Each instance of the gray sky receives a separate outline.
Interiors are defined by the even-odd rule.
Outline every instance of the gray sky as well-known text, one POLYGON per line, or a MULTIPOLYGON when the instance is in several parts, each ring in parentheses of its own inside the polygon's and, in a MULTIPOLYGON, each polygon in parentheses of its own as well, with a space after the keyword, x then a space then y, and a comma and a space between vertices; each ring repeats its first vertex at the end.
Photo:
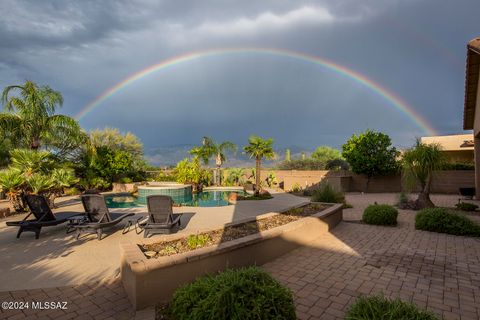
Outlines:
MULTIPOLYGON (((75 115, 104 91, 136 72, 167 59, 186 53, 217 48, 256 47, 290 50, 324 58, 355 71, 388 89, 411 106, 441 134, 462 133, 465 51, 466 41, 480 35, 479 0, 335 0, 325 1, 275 0, 253 1, 187 1, 36 1, 0 0, 0 87, 19 83, 29 79, 61 91, 66 101, 61 113, 75 115)), ((338 147, 352 134, 370 128, 388 133, 396 145, 402 147, 411 145, 416 136, 426 135, 412 119, 396 109, 389 101, 360 83, 318 65, 276 55, 232 54, 191 60, 154 73, 134 82, 107 99, 79 121, 85 129, 113 126, 140 136, 148 150, 159 147, 200 143, 201 136, 208 135, 218 140, 228 139, 243 145, 250 133, 274 138, 277 147, 297 146, 308 149, 325 144, 338 147)))

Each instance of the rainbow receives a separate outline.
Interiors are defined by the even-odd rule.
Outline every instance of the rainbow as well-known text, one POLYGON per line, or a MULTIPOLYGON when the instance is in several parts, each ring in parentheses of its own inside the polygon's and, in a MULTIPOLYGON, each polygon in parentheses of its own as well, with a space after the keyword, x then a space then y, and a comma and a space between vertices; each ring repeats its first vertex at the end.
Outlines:
POLYGON ((384 98, 392 106, 412 120, 416 125, 429 135, 436 135, 436 131, 426 120, 404 101, 386 88, 361 74, 348 68, 326 59, 311 55, 288 50, 265 48, 228 48, 224 49, 216 49, 200 51, 188 53, 171 58, 150 66, 133 74, 106 90, 83 108, 74 116, 78 121, 96 108, 102 103, 117 92, 123 89, 132 83, 158 71, 175 66, 182 63, 207 57, 234 54, 252 54, 273 55, 316 64, 359 83, 384 98))

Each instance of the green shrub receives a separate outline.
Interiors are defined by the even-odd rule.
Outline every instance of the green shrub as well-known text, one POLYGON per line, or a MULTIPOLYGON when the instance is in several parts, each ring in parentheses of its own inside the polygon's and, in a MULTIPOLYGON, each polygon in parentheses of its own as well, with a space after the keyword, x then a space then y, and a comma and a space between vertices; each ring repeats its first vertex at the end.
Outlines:
POLYGON ((267 273, 256 267, 250 267, 246 269, 228 270, 215 276, 207 276, 199 278, 194 282, 178 289, 175 293, 169 309, 174 319, 193 319, 197 320, 208 319, 239 319, 243 320, 254 319, 296 319, 293 297, 291 291, 283 286, 267 273))
POLYGON ((134 181, 129 177, 123 177, 119 179, 118 182, 124 184, 131 183, 134 181))
POLYGON ((291 191, 295 193, 296 193, 301 191, 302 189, 299 183, 296 183, 292 186, 291 191))
POLYGON ((364 211, 362 219, 365 223, 369 224, 378 225, 386 225, 393 226, 397 224, 397 220, 398 212, 395 208, 389 205, 385 204, 375 204, 367 207, 364 211))
POLYGON ((282 170, 325 170, 326 162, 321 160, 313 159, 308 158, 310 159, 293 159, 289 161, 285 161, 279 164, 277 168, 277 169, 282 170))
POLYGON ((189 235, 187 239, 187 243, 190 248, 193 249, 199 248, 204 246, 210 239, 210 236, 207 234, 200 234, 198 235, 189 235))
POLYGON ((339 191, 336 191, 330 184, 326 183, 322 183, 318 188, 312 192, 311 202, 315 202, 338 203, 345 203, 345 197, 343 193, 339 191))
POLYGON ((443 170, 475 170, 475 166, 473 162, 454 162, 452 163, 445 163, 442 167, 443 170))
POLYGON ((450 212, 443 208, 427 208, 418 212, 415 218, 415 225, 416 229, 420 230, 451 234, 453 235, 476 236, 480 236, 480 225, 479 225, 461 214, 450 212))
POLYGON ((358 298, 354 304, 347 311, 345 319, 348 320, 379 320, 388 319, 421 320, 435 320, 437 319, 431 312, 420 310, 413 304, 404 302, 398 299, 393 300, 387 298, 382 295, 376 295, 378 296, 362 297, 358 298))
POLYGON ((65 188, 65 195, 70 196, 81 194, 81 192, 78 188, 74 187, 69 187, 71 188, 65 188))
POLYGON ((471 203, 461 202, 462 203, 458 203, 454 206, 458 209, 464 211, 475 211, 478 207, 479 206, 471 203))

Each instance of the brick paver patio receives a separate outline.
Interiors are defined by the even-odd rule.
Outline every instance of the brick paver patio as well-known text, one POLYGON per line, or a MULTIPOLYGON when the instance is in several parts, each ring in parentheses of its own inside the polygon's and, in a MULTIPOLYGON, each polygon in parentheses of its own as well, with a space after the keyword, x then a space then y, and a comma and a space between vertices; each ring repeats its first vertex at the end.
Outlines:
MULTIPOLYGON (((480 319, 480 239, 452 236, 414 230, 414 211, 400 211, 398 227, 369 226, 353 222, 343 222, 329 234, 319 238, 306 247, 295 250, 265 265, 264 268, 294 291, 298 318, 303 319, 342 319, 349 305, 359 296, 382 292, 388 297, 398 297, 405 301, 410 301, 422 308, 427 308, 445 319, 480 319)), ((67 301, 67 310, 46 310, 0 311, 0 319, 132 319, 136 316, 122 288, 121 281, 117 278, 108 282, 53 288, 4 292, 0 293, 0 301, 67 301)), ((359 220, 364 207, 375 200, 381 203, 393 203, 395 195, 348 195, 347 200, 355 206, 345 211, 344 218, 351 221, 359 220)))
MULTIPOLYGON (((358 296, 378 293, 412 302, 422 308, 427 308, 441 318, 448 319, 480 319, 480 239, 447 235, 414 230, 414 212, 402 211, 399 216, 400 224, 396 227, 388 227, 372 226, 349 222, 343 222, 329 234, 319 238, 308 247, 297 249, 263 267, 294 291, 298 318, 303 319, 342 319, 349 305, 353 303, 358 296)), ((351 210, 345 216, 352 218, 360 216, 351 210)))
POLYGON ((7 301, 24 301, 30 303, 29 309, 19 310, 1 310, 0 319, 6 319, 10 320, 17 319, 67 319, 124 320, 129 320, 135 318, 135 313, 126 295, 119 278, 100 284, 86 284, 82 285, 53 288, 28 290, 5 292, 0 293, 0 301, 4 302, 7 301), (66 302, 67 309, 51 310, 34 310, 31 303, 35 301, 38 302, 66 302))

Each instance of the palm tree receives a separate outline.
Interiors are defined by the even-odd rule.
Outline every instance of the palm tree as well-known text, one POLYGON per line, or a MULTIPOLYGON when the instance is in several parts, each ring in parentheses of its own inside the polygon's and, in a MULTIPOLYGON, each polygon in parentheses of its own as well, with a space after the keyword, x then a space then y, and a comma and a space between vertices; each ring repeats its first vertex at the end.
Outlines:
POLYGON ((24 211, 23 203, 21 199, 22 189, 26 181, 24 176, 20 170, 14 169, 9 169, 0 171, 0 188, 6 195, 12 207, 16 211, 24 211))
POLYGON ((27 149, 15 149, 10 152, 11 160, 11 167, 16 169, 23 173, 26 176, 32 175, 34 173, 48 173, 55 165, 55 163, 50 152, 46 151, 38 151, 27 149))
POLYGON ((402 161, 403 165, 403 177, 408 187, 412 188, 416 183, 420 183, 421 190, 416 201, 416 207, 420 209, 428 207, 435 207, 429 196, 432 178, 434 171, 441 169, 445 161, 445 156, 442 151, 441 146, 437 144, 424 144, 417 140, 416 145, 412 148, 404 152, 402 161))
POLYGON ((258 136, 252 135, 249 139, 249 144, 244 147, 244 151, 251 157, 249 158, 255 158, 256 161, 255 176, 256 183, 255 194, 259 195, 260 189, 260 185, 261 179, 260 174, 261 166, 261 162, 264 158, 268 160, 273 159, 275 156, 272 145, 273 145, 273 139, 264 139, 258 136))
POLYGON ((233 143, 229 141, 224 141, 220 143, 215 143, 212 138, 208 137, 203 137, 203 142, 201 147, 195 147, 189 152, 203 160, 205 164, 208 164, 210 158, 215 157, 216 171, 215 183, 220 184, 219 173, 222 165, 226 160, 226 151, 236 152, 237 146, 233 143))
POLYGON ((59 92, 55 91, 48 86, 39 87, 36 83, 27 80, 23 85, 17 85, 7 86, 3 91, 1 99, 6 112, 0 114, 0 128, 4 131, 9 132, 9 137, 14 140, 14 145, 21 145, 31 149, 36 150, 45 145, 50 145, 57 148, 71 147, 70 145, 72 141, 79 142, 83 141, 85 136, 76 120, 68 116, 55 114, 56 107, 63 105, 63 97, 59 92))

